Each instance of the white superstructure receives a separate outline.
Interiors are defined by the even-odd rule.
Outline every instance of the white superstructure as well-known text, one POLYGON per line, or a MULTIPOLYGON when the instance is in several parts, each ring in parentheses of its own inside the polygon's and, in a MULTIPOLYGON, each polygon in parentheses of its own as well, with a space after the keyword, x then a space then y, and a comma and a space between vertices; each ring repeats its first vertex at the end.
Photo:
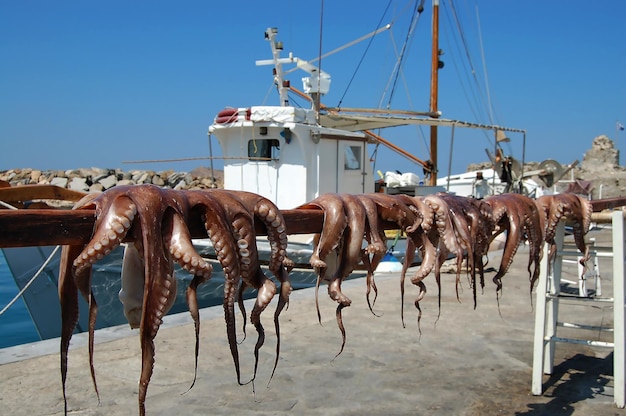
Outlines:
POLYGON ((220 112, 208 132, 218 139, 224 158, 224 188, 254 192, 270 199, 281 209, 290 209, 310 201, 321 194, 330 192, 365 193, 374 191, 374 177, 367 153, 367 136, 362 133, 322 127, 315 122, 315 111, 287 106, 255 106, 257 107, 227 109, 220 112))

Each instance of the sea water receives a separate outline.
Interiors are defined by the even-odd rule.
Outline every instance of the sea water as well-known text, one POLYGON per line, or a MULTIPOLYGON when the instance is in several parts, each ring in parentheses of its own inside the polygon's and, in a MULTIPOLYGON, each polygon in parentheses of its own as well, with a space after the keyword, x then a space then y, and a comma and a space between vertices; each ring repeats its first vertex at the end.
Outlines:
MULTIPOLYGON (((18 299, 15 303, 0 316, 0 348, 38 341, 39 337, 36 331, 27 309, 22 299, 18 299)), ((11 274, 3 254, 0 249, 0 310, 3 310, 6 305, 16 296, 19 290, 11 274)))
MULTIPOLYGON (((96 324, 97 328, 126 324, 121 304, 118 299, 117 294, 120 288, 120 279, 123 250, 119 248, 94 265, 93 272, 92 289, 99 306, 98 315, 96 324)), ((41 340, 24 302, 20 297, 0 318, 0 348, 23 344, 41 340)), ((200 308, 218 305, 223 303, 224 275, 219 264, 213 263, 214 270, 211 279, 198 287, 198 303, 200 308)), ((17 295, 19 290, 14 280, 3 254, 0 249, 0 311, 17 295)), ((188 312, 185 294, 186 289, 193 276, 178 267, 176 273, 178 282, 176 301, 170 313, 188 312)), ((290 278, 294 290, 315 286, 316 276, 311 270, 296 270, 291 273, 290 278)), ((307 261, 306 256, 300 258, 292 253, 291 257, 298 262, 307 261)), ((256 291, 247 290, 245 298, 256 297, 256 291)), ((352 277, 362 277, 362 273, 355 273, 352 277)), ((210 256, 215 253, 210 252, 200 254, 210 256)), ((265 274, 271 275, 265 267, 265 274)))

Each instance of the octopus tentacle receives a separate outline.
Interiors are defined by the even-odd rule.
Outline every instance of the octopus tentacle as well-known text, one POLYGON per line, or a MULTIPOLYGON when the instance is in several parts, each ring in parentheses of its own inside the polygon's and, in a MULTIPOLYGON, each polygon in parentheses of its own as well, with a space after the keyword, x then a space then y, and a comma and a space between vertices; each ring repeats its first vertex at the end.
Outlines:
MULTIPOLYGON (((92 266, 95 262, 101 259, 118 246, 126 235, 137 213, 137 208, 130 198, 124 196, 120 196, 110 201, 106 206, 98 211, 104 211, 102 218, 96 211, 97 220, 95 226, 95 232, 89 243, 81 253, 74 261, 73 265, 75 269, 74 272, 77 275, 83 275, 83 270, 92 266)), ((85 207, 79 202, 78 208, 85 207)))
POLYGON ((241 280, 247 286, 258 290, 256 301, 250 316, 250 320, 257 330, 257 341, 254 352, 255 358, 254 373, 250 382, 254 382, 258 365, 258 352, 264 343, 265 335, 260 319, 260 315, 267 307, 276 292, 276 286, 273 281, 267 278, 261 269, 257 251, 253 207, 249 207, 237 196, 238 192, 219 190, 205 191, 216 196, 223 205, 230 219, 234 237, 237 243, 240 265, 241 280))
POLYGON ((172 261, 170 256, 163 245, 162 239, 153 237, 162 235, 161 226, 166 209, 171 208, 178 212, 183 211, 187 207, 182 207, 175 191, 165 191, 156 187, 148 186, 132 194, 131 197, 137 206, 142 234, 142 241, 145 269, 145 281, 142 317, 139 330, 142 348, 142 367, 139 385, 139 409, 140 415, 145 415, 145 399, 150 378, 153 372, 155 350, 154 339, 162 322, 162 318, 167 312, 171 297, 175 295, 175 280, 172 261), (160 201, 155 208, 153 201, 160 201))
POLYGON ((315 300, 318 320, 321 324, 321 318, 318 299, 318 293, 320 282, 325 279, 327 268, 327 257, 334 251, 339 249, 343 238, 343 234, 348 222, 344 207, 344 202, 338 194, 329 193, 321 195, 309 203, 299 206, 298 209, 315 209, 322 210, 324 214, 322 232, 316 238, 315 248, 310 259, 310 263, 317 273, 315 300))
MULTIPOLYGON (((284 217, 276 205, 268 199, 253 193, 240 191, 235 194, 243 203, 266 227, 267 235, 271 250, 270 252, 269 269, 281 284, 280 293, 274 316, 274 321, 277 338, 276 356, 273 370, 270 377, 271 381, 278 363, 280 352, 280 330, 279 317, 281 312, 289 304, 289 297, 292 289, 289 277, 289 272, 294 266, 294 262, 287 257, 288 241, 284 217)), ((269 294, 272 290, 270 283, 264 281, 264 285, 269 294)))
POLYGON ((362 261, 367 271, 366 280, 366 299, 370 312, 375 316, 382 316, 374 313, 373 307, 377 299, 378 291, 376 283, 374 279, 374 273, 384 256, 384 253, 374 253, 371 257, 364 251, 362 261), (370 301, 370 295, 371 291, 374 291, 374 299, 370 301))
MULTIPOLYGON (((404 283, 406 276, 406 272, 414 260, 416 248, 420 250, 422 261, 411 280, 413 284, 417 284, 420 289, 418 299, 421 300, 425 294, 426 288, 422 281, 432 270, 435 264, 437 248, 440 240, 440 234, 438 230, 432 226, 435 224, 435 211, 431 205, 425 202, 423 198, 418 197, 399 196, 410 208, 416 211, 416 222, 411 226, 407 227, 406 231, 408 235, 406 253, 402 268, 400 281, 401 295, 401 319, 404 328, 404 283)), ((418 324, 420 318, 421 314, 418 318, 418 324)))
MULTIPOLYGON (((238 250, 229 219, 223 205, 212 194, 202 191, 187 191, 187 197, 190 204, 192 213, 199 215, 216 252, 216 256, 224 273, 224 299, 223 303, 227 333, 227 337, 237 376, 237 380, 241 385, 239 357, 236 338, 234 304, 240 279, 240 265, 238 255, 238 250)), ((244 329, 245 327, 245 314, 244 316, 244 329)))
POLYGON ((543 225, 545 221, 545 217, 532 199, 520 194, 504 194, 490 197, 484 201, 492 207, 494 220, 497 221, 496 230, 492 235, 491 242, 500 233, 507 231, 507 235, 500 267, 493 280, 496 285, 496 291, 498 295, 502 288, 501 279, 508 270, 518 249, 519 244, 524 240, 529 241, 529 260, 528 267, 531 293, 539 274, 539 265, 544 234, 543 225), (534 263, 534 270, 531 269, 534 263))
MULTIPOLYGON (((419 204, 410 197, 402 194, 396 195, 390 195, 375 193, 360 196, 362 201, 373 201, 376 207, 377 222, 369 228, 377 230, 381 221, 391 222, 397 224, 400 230, 408 233, 416 229, 423 223, 423 215, 415 205, 419 204)), ((373 276, 373 272, 382 258, 382 256, 375 256, 372 260, 372 271, 368 271, 368 286, 366 295, 369 306, 370 304, 369 297, 370 287, 375 287, 373 276)), ((379 234, 384 236, 384 230, 374 231, 370 230, 370 234, 375 235, 379 234)), ((369 216, 368 217, 368 223, 373 224, 369 216)))
POLYGON ((493 281, 496 285, 496 292, 499 293, 502 288, 501 278, 505 275, 513 261, 515 255, 522 238, 522 234, 520 229, 521 221, 517 207, 505 198, 507 194, 503 194, 489 197, 485 201, 492 206, 494 217, 497 221, 497 230, 492 236, 492 240, 499 234, 506 231, 507 235, 500 266, 496 274, 493 278, 493 281))
MULTIPOLYGON (((448 206, 450 217, 451 218, 458 244, 467 254, 468 265, 470 270, 474 271, 474 248, 476 241, 476 230, 472 228, 466 215, 467 211, 471 206, 468 202, 468 199, 449 194, 438 193, 438 197, 445 201, 448 206)), ((463 256, 457 255, 457 268, 456 281, 458 286, 460 280, 460 271, 462 267, 463 256)), ((472 273, 472 284, 475 290, 475 274, 472 273)), ((476 307, 476 300, 474 296, 474 303, 476 307)))
MULTIPOLYGON (((166 211, 172 210, 186 220, 187 214, 187 206, 178 191, 167 191, 151 185, 119 186, 97 196, 86 198, 77 205, 81 207, 92 205, 96 207, 96 219, 94 235, 85 248, 73 262, 76 285, 84 296, 88 297, 90 304, 90 343, 93 343, 93 325, 95 321, 96 305, 90 290, 90 266, 119 245, 134 224, 132 237, 138 249, 143 254, 144 274, 144 285, 141 316, 139 325, 142 351, 142 368, 140 377, 138 402, 140 415, 145 415, 145 399, 154 364, 154 339, 161 323, 162 318, 172 303, 175 296, 175 281, 171 254, 164 247, 169 242, 163 241, 163 225, 166 211)), ((90 356, 94 355, 91 348, 90 356)))
MULTIPOLYGON (((414 238, 408 238, 407 243, 405 257, 403 261, 402 266, 400 280, 401 306, 401 321, 404 329, 406 326, 404 319, 404 304, 405 284, 406 274, 410 266, 413 262, 415 258, 415 252, 419 244, 415 242, 414 238)), ((421 258, 424 258, 423 254, 421 258)), ((424 263, 422 260, 422 266, 424 263)))
MULTIPOLYGON (((194 276, 191 281, 186 291, 186 298, 190 314, 194 323, 195 335, 195 360, 193 380, 188 390, 194 386, 197 376, 197 371, 199 351, 199 334, 200 330, 199 309, 197 298, 197 289, 200 284, 204 283, 210 279, 212 272, 212 267, 210 263, 203 259, 193 246, 190 233, 183 218, 178 214, 169 210, 163 221, 163 239, 165 246, 169 247, 169 251, 175 261, 185 270, 194 276)), ((167 305, 165 309, 170 309, 172 305, 167 305)), ((176 291, 175 286, 176 281, 174 278, 174 292, 176 291)), ((172 301, 175 297, 171 297, 172 301)))
POLYGON ((583 273, 586 273, 586 263, 589 258, 588 248, 584 240, 584 236, 588 232, 591 222, 592 207, 590 201, 575 194, 567 193, 543 196, 537 199, 537 206, 543 214, 545 224, 544 228, 545 240, 550 246, 550 264, 554 259, 556 252, 556 246, 554 237, 558 223, 563 219, 573 223, 573 233, 575 242, 578 249, 584 255, 580 261, 583 268, 583 273))
POLYGON ((276 285, 269 279, 265 276, 260 267, 258 260, 258 253, 256 249, 256 243, 254 231, 254 225, 250 218, 242 216, 237 216, 232 222, 234 230, 238 237, 239 252, 242 253, 242 278, 246 285, 256 288, 258 292, 256 300, 250 315, 250 322, 255 326, 258 336, 254 351, 255 358, 254 373, 251 381, 254 381, 258 365, 258 353, 264 342, 265 336, 263 327, 260 320, 260 316, 270 302, 276 292, 276 285))
POLYGON ((365 250, 367 254, 385 253, 387 249, 385 241, 381 234, 381 220, 387 220, 380 212, 384 209, 392 210, 393 200, 389 200, 389 204, 385 205, 388 201, 380 198, 381 196, 384 197, 384 194, 362 194, 360 195, 356 195, 356 197, 365 209, 367 223, 368 239, 369 243, 365 250))
MULTIPOLYGON (((75 204, 74 209, 83 208, 89 206, 96 206, 96 213, 97 217, 94 234, 89 242, 77 256, 67 257, 64 261, 68 263, 73 258, 71 274, 78 289, 87 302, 89 310, 88 323, 88 349, 91 378, 99 401, 99 395, 96 378, 93 358, 94 350, 94 336, 97 311, 97 303, 93 295, 91 287, 92 265, 109 253, 118 246, 128 231, 136 213, 136 206, 130 202, 125 208, 123 200, 120 204, 112 198, 111 202, 113 209, 105 209, 105 216, 100 215, 102 210, 96 202, 99 198, 99 194, 89 194, 75 204)), ((61 355, 67 358, 69 343, 72 334, 70 332, 66 344, 63 338, 61 344, 61 355)), ((71 250, 63 252, 66 256, 74 254, 71 250)), ((62 306, 70 300, 66 297, 61 302, 62 306)), ((67 375, 62 373, 62 382, 67 375)), ((74 319, 71 315, 68 319, 74 319)), ((65 373, 67 368, 65 364, 65 373)))
MULTIPOLYGON (((463 232, 462 228, 455 227, 454 220, 460 220, 460 217, 451 215, 451 211, 446 201, 437 195, 429 195, 424 198, 424 202, 430 206, 434 213, 434 223, 440 239, 439 250, 441 251, 443 246, 457 257, 457 262, 464 257, 464 245, 457 234, 457 229, 463 232)), ((437 261, 441 265, 446 257, 440 254, 437 261)), ((457 267, 457 299, 458 297, 458 287, 460 267, 457 267)), ((467 239, 466 234, 464 239, 467 239)))
POLYGON ((330 252, 336 249, 339 244, 348 221, 344 209, 342 200, 338 194, 324 194, 308 203, 298 207, 298 209, 321 209, 324 213, 323 228, 319 238, 319 242, 316 247, 310 260, 311 265, 317 270, 326 268, 326 264, 324 260, 330 252))
MULTIPOLYGON (((58 291, 61 308, 61 319, 62 323, 60 349, 60 366, 62 386, 62 392, 64 404, 64 413, 67 414, 67 407, 66 384, 68 365, 68 355, 70 340, 79 318, 78 291, 76 284, 73 278, 72 267, 72 259, 76 258, 82 250, 82 246, 63 246, 61 254, 58 291)), ((97 386, 93 377, 95 391, 98 394, 97 386)))
POLYGON ((368 243, 366 247, 362 252, 362 262, 366 269, 366 298, 370 312, 376 316, 373 310, 373 305, 376 301, 378 293, 377 287, 374 278, 374 272, 387 250, 386 237, 380 223, 382 218, 380 218, 377 204, 367 195, 356 195, 356 197, 365 209, 366 220, 365 229, 365 237, 368 243), (370 294, 373 289, 374 297, 373 301, 370 300, 370 294))
POLYGON ((330 298, 339 303, 336 312, 337 323, 342 335, 342 344, 339 352, 336 356, 340 355, 344 348, 346 340, 345 328, 343 324, 342 313, 343 308, 350 306, 351 301, 341 290, 341 283, 356 267, 363 257, 363 251, 362 246, 365 233, 367 213, 365 207, 357 196, 346 194, 341 194, 340 197, 343 201, 344 211, 348 219, 348 224, 344 230, 342 237, 343 241, 339 266, 328 283, 328 291, 330 298))
POLYGON ((478 268, 481 288, 484 288, 484 266, 483 259, 488 253, 491 238, 496 226, 493 216, 491 206, 482 200, 472 198, 467 199, 472 208, 467 210, 467 215, 470 217, 472 230, 475 230, 476 241, 475 242, 474 253, 475 257, 473 266, 478 268))
MULTIPOLYGON (((495 226, 491 209, 487 204, 482 201, 478 201, 472 198, 467 198, 446 194, 439 195, 447 202, 454 216, 455 233, 460 241, 461 245, 467 253, 468 263, 473 294, 474 308, 477 308, 477 287, 476 276, 478 271, 480 278, 481 287, 484 287, 484 281, 482 257, 488 252, 489 240, 495 226)), ((457 282, 458 284, 459 271, 457 268, 457 282)), ((460 265, 457 257, 457 264, 460 268, 460 265)))
POLYGON ((456 253, 463 250, 459 246, 449 214, 449 210, 447 204, 440 198, 434 195, 428 195, 422 199, 431 208, 434 213, 434 224, 438 233, 442 241, 451 252, 456 253))

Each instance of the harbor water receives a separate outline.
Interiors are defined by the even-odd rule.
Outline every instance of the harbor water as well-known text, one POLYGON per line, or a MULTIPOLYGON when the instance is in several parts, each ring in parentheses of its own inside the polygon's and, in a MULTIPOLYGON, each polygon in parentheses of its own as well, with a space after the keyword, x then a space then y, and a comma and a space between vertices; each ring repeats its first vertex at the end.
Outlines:
MULTIPOLYGON (((100 328, 121 325, 127 322, 123 314, 122 306, 118 298, 123 251, 120 247, 95 264, 93 270, 92 288, 98 305, 96 328, 100 328)), ((20 297, 0 318, 0 348, 8 347, 37 341, 41 338, 25 303, 20 297)), ((201 308, 223 304, 224 276, 219 263, 213 262, 213 273, 211 279, 198 288, 198 303, 201 308)), ((0 309, 2 309, 15 297, 19 290, 12 275, 2 251, 0 249, 0 309)), ((193 276, 176 266, 176 274, 178 283, 176 302, 169 313, 178 313, 188 311, 185 292, 193 276)), ((290 274, 293 290, 315 287, 316 277, 312 270, 296 269, 290 274)), ((311 252, 291 252, 290 257, 298 262, 307 262, 311 252)), ((202 256, 215 257, 212 247, 198 248, 202 256)), ((37 279, 48 278, 47 289, 57 292, 57 283, 48 277, 41 276, 37 279)), ((58 270, 59 253, 50 263, 53 270, 58 270)), ((256 297, 256 290, 246 290, 245 298, 256 297)), ((363 273, 355 273, 350 278, 363 277, 363 273)), ((80 323, 77 327, 78 333, 85 330, 80 323)), ((271 274, 265 269, 268 278, 271 274)))
MULTIPOLYGON (((0 348, 32 342, 40 340, 36 331, 27 309, 22 299, 18 299, 4 314, 0 315, 0 348)), ((0 249, 0 310, 4 308, 15 296, 18 292, 17 286, 10 272, 2 251, 0 249)))

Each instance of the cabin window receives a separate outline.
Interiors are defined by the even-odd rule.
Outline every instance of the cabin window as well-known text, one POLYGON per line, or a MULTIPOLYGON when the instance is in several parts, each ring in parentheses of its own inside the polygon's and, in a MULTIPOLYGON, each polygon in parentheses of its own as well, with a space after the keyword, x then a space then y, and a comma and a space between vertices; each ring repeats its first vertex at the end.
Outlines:
POLYGON ((361 146, 352 146, 346 145, 344 148, 344 166, 345 170, 359 170, 361 167, 361 156, 362 150, 361 146))
POLYGON ((280 142, 276 139, 257 139, 248 141, 248 157, 252 160, 263 160, 267 161, 272 160, 278 160, 280 155, 280 142))

